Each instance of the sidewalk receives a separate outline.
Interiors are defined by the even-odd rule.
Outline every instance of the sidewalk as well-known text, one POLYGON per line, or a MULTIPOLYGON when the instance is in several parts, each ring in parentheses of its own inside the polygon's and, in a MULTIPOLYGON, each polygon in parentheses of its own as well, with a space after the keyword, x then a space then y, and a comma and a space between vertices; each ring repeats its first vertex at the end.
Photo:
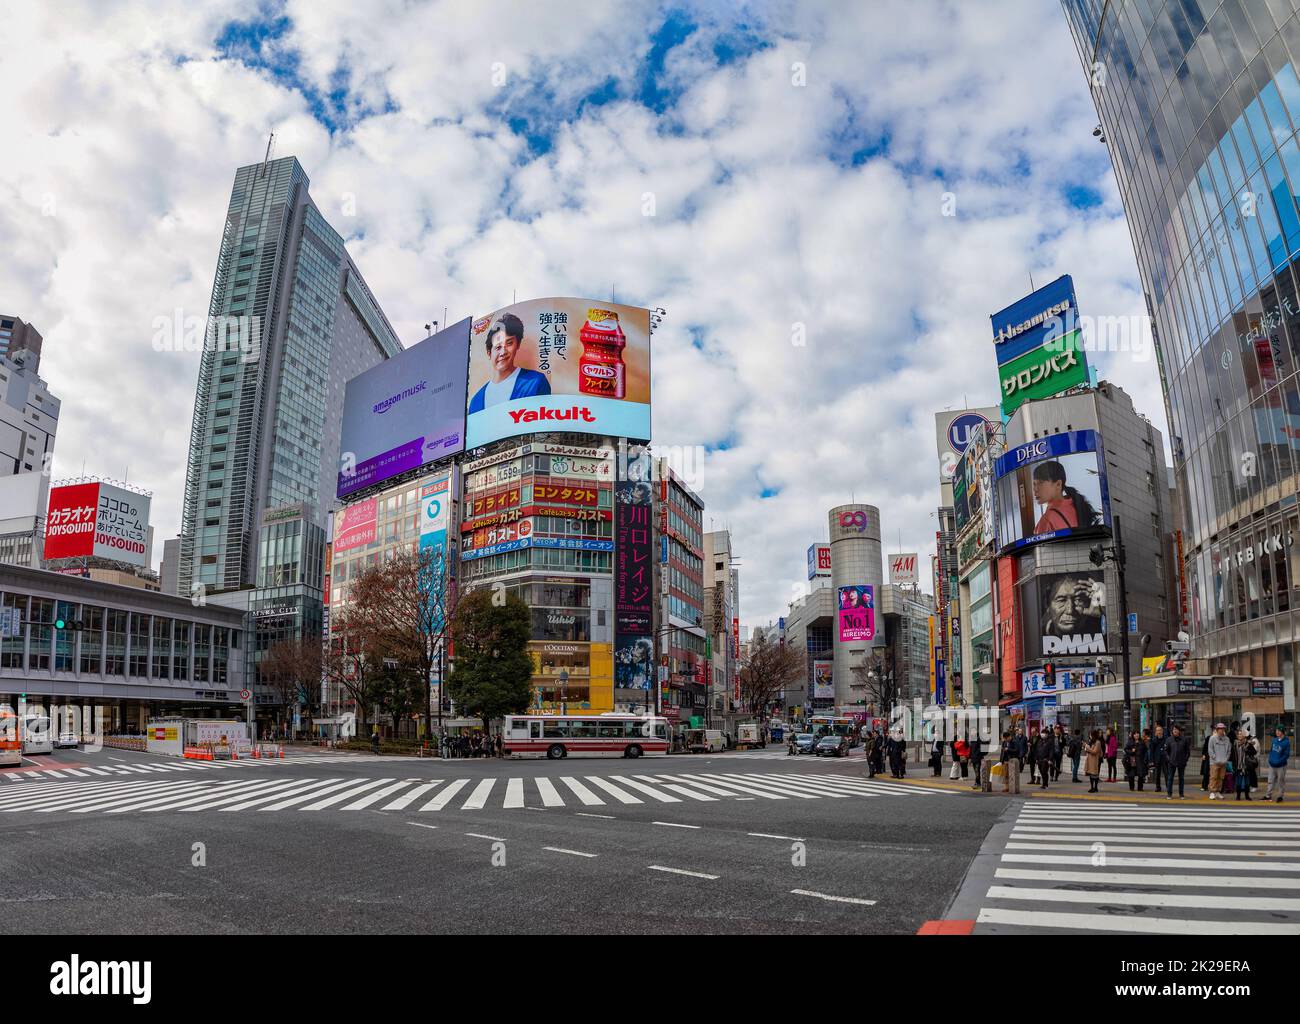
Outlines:
MULTIPOLYGON (((1156 792, 1150 783, 1143 791, 1130 791, 1123 776, 1115 783, 1099 782, 1099 793, 1089 793, 1086 778, 1078 784, 1071 782, 1067 766, 1060 779, 1044 789, 1037 783, 1029 785, 1027 771, 1021 774, 1020 797, 1080 800, 1107 803, 1145 803, 1179 806, 1194 804, 1213 804, 1217 806, 1288 808, 1300 803, 1300 797, 1293 803, 1286 799, 1280 804, 1264 801, 1265 785, 1252 790, 1253 800, 1237 800, 1234 793, 1221 800, 1210 801, 1208 793, 1200 790, 1200 775, 1188 776, 1184 799, 1168 799, 1163 790, 1156 792)), ((905 779, 892 779, 887 772, 876 776, 891 782, 914 785, 919 787, 980 795, 1017 795, 1013 793, 1003 794, 1001 777, 991 777, 992 794, 981 794, 972 787, 972 778, 951 780, 947 777, 952 765, 945 762, 942 777, 933 777, 928 764, 909 765, 909 773, 905 779)))

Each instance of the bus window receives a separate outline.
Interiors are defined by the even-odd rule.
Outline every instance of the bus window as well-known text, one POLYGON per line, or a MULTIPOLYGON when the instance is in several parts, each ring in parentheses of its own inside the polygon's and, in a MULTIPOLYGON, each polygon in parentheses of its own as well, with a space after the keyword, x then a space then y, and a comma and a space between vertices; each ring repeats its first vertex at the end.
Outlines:
POLYGON ((654 734, 657 738, 666 739, 667 735, 667 728, 665 723, 659 722, 654 725, 654 734))
POLYGON ((568 723, 562 720, 545 720, 544 725, 543 734, 545 738, 567 738, 568 734, 567 727, 568 723))
POLYGON ((541 738, 542 732, 542 722, 534 720, 529 723, 530 729, 530 738, 537 739, 541 738))
POLYGON ((569 738, 595 738, 597 735, 597 723, 590 721, 576 721, 568 723, 568 734, 569 738))
POLYGON ((603 722, 598 724, 598 734, 600 738, 622 738, 624 734, 623 723, 605 723, 603 722))

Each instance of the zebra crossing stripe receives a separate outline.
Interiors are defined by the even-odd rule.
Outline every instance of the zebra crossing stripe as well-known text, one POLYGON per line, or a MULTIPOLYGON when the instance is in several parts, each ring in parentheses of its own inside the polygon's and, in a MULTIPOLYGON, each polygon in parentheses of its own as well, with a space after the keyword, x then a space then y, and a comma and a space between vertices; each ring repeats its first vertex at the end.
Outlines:
MULTIPOLYGON (((1289 871, 1296 869, 1297 865, 1284 863, 1262 863, 1246 860, 1241 861, 1130 857, 1116 856, 1106 853, 1106 864, 1118 866, 1194 868, 1220 870, 1289 871)), ((1089 865, 1093 863, 1092 856, 1080 856, 1021 854, 1003 854, 1001 860, 1008 863, 1032 863, 1062 865, 1089 865)))
POLYGON ((784 780, 774 776, 750 776, 762 780, 762 784, 770 785, 779 791, 786 792, 794 791, 798 795, 813 794, 830 798, 839 799, 848 798, 851 794, 838 787, 823 786, 803 780, 797 782, 784 780))
POLYGON ((453 782, 422 807, 419 811, 435 811, 440 810, 450 802, 458 792, 468 784, 469 780, 461 779, 453 782))
POLYGON ((709 775, 697 776, 687 773, 680 773, 682 778, 692 781, 699 779, 732 791, 736 791, 772 800, 783 800, 788 797, 781 794, 730 781, 722 776, 709 775))
POLYGON ((724 786, 730 780, 741 780, 742 784, 750 786, 767 788, 775 792, 797 797, 801 799, 819 799, 816 794, 809 793, 796 786, 788 785, 778 785, 765 778, 746 775, 709 775, 704 777, 720 780, 724 786))
POLYGON ((604 806, 606 802, 601 799, 574 777, 560 777, 560 781, 564 783, 577 797, 584 806, 604 806))
POLYGON ((318 811, 326 808, 375 788, 394 781, 390 778, 381 778, 358 785, 354 784, 352 788, 343 791, 316 802, 307 805, 302 809, 306 811, 318 811))
POLYGON ((524 797, 523 778, 510 778, 508 781, 503 806, 506 809, 519 808, 525 806, 524 797))
POLYGON ((624 804, 642 804, 644 801, 622 790, 618 787, 598 776, 586 776, 587 780, 619 801, 624 804))
POLYGON ((369 794, 358 800, 344 806, 342 810, 355 810, 364 809, 373 803, 406 787, 409 783, 404 780, 369 794))
POLYGON ((544 807, 564 806, 564 800, 549 779, 542 777, 538 777, 533 780, 538 788, 544 807))
POLYGON ((734 797, 733 792, 704 783, 692 780, 687 780, 685 776, 661 774, 656 777, 659 779, 664 779, 675 782, 680 781, 684 782, 689 781, 692 786, 699 790, 719 796, 734 797))
MULTIPOLYGON (((1185 847, 1161 845, 1150 846, 1142 845, 1127 845, 1135 840, 1118 840, 1105 843, 1108 857, 1111 853, 1129 854, 1134 853, 1163 853, 1185 855, 1233 856, 1248 852, 1259 858, 1281 858, 1300 859, 1300 849, 1268 850, 1251 850, 1233 849, 1216 846, 1185 847)), ((1026 851, 1041 850, 1068 852, 1073 851, 1091 852, 1094 844, 1084 843, 1067 843, 1009 842, 1005 849, 1026 851)), ((1208 838, 1207 842, 1218 842, 1208 838)), ((1299 862, 1295 867, 1300 868, 1299 862)))
POLYGON ((340 781, 336 779, 326 779, 322 780, 299 780, 305 784, 292 789, 273 792, 269 795, 257 796, 232 805, 221 807, 222 812, 231 812, 242 811, 270 801, 275 801, 289 795, 300 796, 304 801, 324 794, 326 788, 333 788, 328 784, 340 781))
POLYGON ((1300 898, 1252 897, 1229 895, 1147 893, 1126 893, 1118 895, 1100 890, 1033 888, 995 885, 990 888, 987 897, 999 899, 1098 904, 1122 903, 1122 905, 1235 910, 1279 910, 1300 911, 1300 898))
POLYGON ((716 798, 685 786, 669 783, 659 782, 654 776, 636 775, 636 779, 645 781, 656 782, 665 789, 698 801, 716 802, 716 798))
POLYGON ((58 794, 48 792, 30 793, 24 801, 9 801, 4 808, 4 812, 25 811, 38 811, 50 806, 59 810, 64 806, 75 806, 80 803, 96 800, 115 793, 122 792, 122 786, 106 786, 101 789, 84 789, 74 794, 70 793, 58 794), (67 804, 70 799, 72 804, 67 804))
POLYGON ((1197 934, 1229 935, 1234 934, 1273 935, 1300 935, 1300 924, 1284 924, 1241 921, 1190 920, 1178 918, 1141 918, 1125 917, 1120 919, 1104 914, 1075 914, 1052 911, 1021 911, 996 908, 985 908, 980 910, 976 923, 996 923, 1022 927, 1033 926, 1060 929, 1156 933, 1193 932, 1197 934))
POLYGON ((191 784, 184 784, 180 787, 160 783, 146 786, 133 787, 128 791, 120 791, 114 794, 101 794, 94 801, 82 802, 79 806, 51 808, 59 810, 69 810, 73 813, 87 813, 93 811, 108 811, 120 806, 133 807, 173 798, 177 792, 206 794, 214 791, 206 784, 197 781, 191 784))
POLYGON ((44 773, 54 777, 60 778, 64 777, 63 773, 59 771, 51 769, 46 769, 44 773))
POLYGON ((105 770, 97 768, 87 767, 83 770, 97 776, 102 776, 108 774, 105 770))
MULTIPOLYGON (((1082 836, 1095 836, 1102 832, 1114 836, 1132 836, 1162 838, 1167 835, 1196 837, 1204 834, 1204 828, 1181 828, 1174 826, 1161 827, 1156 824, 1148 827, 1098 826, 1090 827, 1034 826, 1026 826, 1016 825, 1017 831, 1029 835, 1038 835, 1046 833, 1065 833, 1082 836)), ((1261 829, 1256 831, 1238 830, 1232 833, 1233 837, 1266 838, 1278 835, 1278 829, 1265 830, 1261 829)))
POLYGON ((425 793, 440 785, 441 781, 436 781, 417 786, 396 800, 384 805, 383 810, 398 810, 403 809, 416 800, 425 793))
MULTIPOLYGON (((350 779, 331 784, 307 794, 281 800, 268 806, 260 807, 259 811, 276 811, 285 809, 334 791, 355 785, 355 779, 350 779)), ((276 796, 283 796, 283 794, 276 794, 276 796)))
POLYGON ((1192 886, 1209 888, 1284 889, 1300 889, 1300 877, 1229 876, 1085 871, 1065 871, 999 867, 995 871, 995 878, 1029 880, 1132 886, 1145 884, 1163 887, 1172 886, 1192 886))
MULTIPOLYGON (((1086 832, 1087 839, 1094 837, 1117 843, 1130 843, 1156 841, 1172 845, 1193 845, 1205 842, 1203 838, 1172 837, 1163 833, 1153 836, 1144 834, 1124 836, 1116 835, 1104 829, 1086 832)), ((1216 835, 1213 842, 1222 846, 1275 847, 1300 847, 1300 839, 1254 839, 1216 835)), ((1052 832, 1026 832, 1013 826, 1011 839, 1054 841, 1079 841, 1086 836, 1078 834, 1060 834, 1052 832)))
POLYGON ((485 805, 488 797, 496 782, 496 778, 487 778, 480 781, 462 805, 461 810, 473 810, 482 809, 485 805))
POLYGON ((680 798, 663 792, 627 776, 619 776, 618 780, 621 785, 626 786, 650 796, 657 801, 665 803, 674 803, 681 802, 680 798))

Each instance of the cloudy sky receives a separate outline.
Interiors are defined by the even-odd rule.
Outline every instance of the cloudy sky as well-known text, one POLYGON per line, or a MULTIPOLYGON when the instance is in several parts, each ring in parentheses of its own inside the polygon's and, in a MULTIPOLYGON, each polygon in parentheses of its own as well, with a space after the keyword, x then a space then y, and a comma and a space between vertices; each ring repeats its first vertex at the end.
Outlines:
MULTIPOLYGON (((826 509, 854 498, 880 506, 888 548, 932 553, 938 489, 933 413, 998 398, 988 314, 1062 273, 1073 274, 1084 314, 1118 316, 1143 310, 1131 243, 1082 72, 1059 5, 1051 0, 714 3, 307 0, 303 2, 1 3, 12 46, 2 54, 6 101, 0 108, 0 236, 7 241, 0 308, 21 314, 45 334, 42 374, 64 403, 53 474, 121 476, 154 492, 155 560, 179 523, 198 354, 156 352, 150 342, 156 316, 205 315, 234 168, 260 159, 273 128, 278 156, 296 155, 309 173, 313 198, 340 233, 406 345, 448 306, 452 321, 520 298, 559 294, 606 296, 668 310, 653 355, 655 442, 704 449, 697 488, 707 501, 706 526, 730 528, 742 561, 742 619, 749 626, 775 619, 804 575, 806 545, 826 536, 826 509)), ((1119 352, 1093 358, 1167 434, 1154 361, 1119 352)))

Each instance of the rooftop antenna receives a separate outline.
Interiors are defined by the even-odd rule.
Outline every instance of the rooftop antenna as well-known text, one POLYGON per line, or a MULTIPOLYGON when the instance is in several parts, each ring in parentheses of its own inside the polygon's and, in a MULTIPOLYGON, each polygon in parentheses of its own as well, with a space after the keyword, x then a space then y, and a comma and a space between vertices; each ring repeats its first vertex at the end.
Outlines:
POLYGON ((274 150, 275 133, 273 129, 269 134, 267 146, 264 158, 264 164, 268 163, 274 150))
POLYGON ((1029 276, 1031 287, 1031 291, 1036 290, 1033 280, 1032 273, 1030 271, 1029 276))
POLYGON ((447 323, 447 318, 448 312, 447 307, 444 307, 444 317, 442 322, 445 324, 447 323))

